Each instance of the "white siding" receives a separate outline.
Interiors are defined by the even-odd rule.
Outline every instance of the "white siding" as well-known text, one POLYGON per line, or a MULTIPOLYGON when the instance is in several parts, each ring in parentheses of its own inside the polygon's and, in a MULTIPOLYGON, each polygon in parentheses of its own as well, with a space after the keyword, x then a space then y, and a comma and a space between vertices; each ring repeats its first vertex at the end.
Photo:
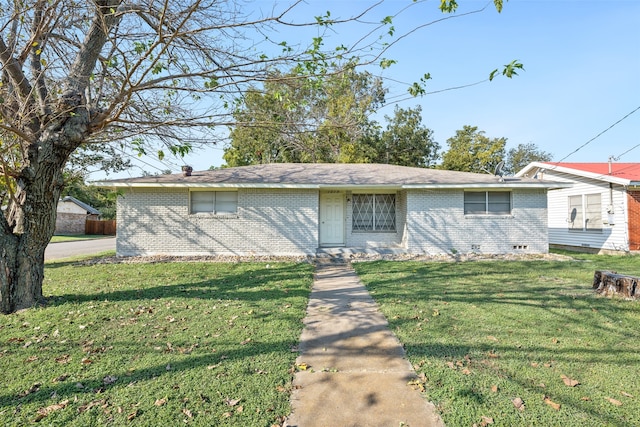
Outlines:
POLYGON ((549 219, 549 244, 556 245, 622 251, 628 251, 628 235, 626 193, 622 186, 614 184, 610 195, 609 183, 587 178, 579 177, 554 171, 546 170, 545 179, 564 182, 573 182, 572 188, 553 190, 548 193, 549 219), (570 196, 578 196, 588 194, 601 194, 601 208, 602 230, 570 230, 568 201, 570 196), (609 216, 607 209, 611 203, 610 196, 614 199, 612 205, 614 210, 613 223, 609 223, 609 216))

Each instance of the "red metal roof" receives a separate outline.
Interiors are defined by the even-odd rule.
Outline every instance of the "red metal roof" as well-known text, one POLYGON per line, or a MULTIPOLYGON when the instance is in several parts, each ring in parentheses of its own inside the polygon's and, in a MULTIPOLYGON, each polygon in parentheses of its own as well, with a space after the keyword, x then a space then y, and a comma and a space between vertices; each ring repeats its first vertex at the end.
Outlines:
POLYGON ((609 162, 593 163, 549 162, 544 162, 548 165, 572 169, 580 171, 603 175, 604 176, 611 176, 632 181, 640 181, 640 163, 621 163, 611 162, 611 173, 609 173, 609 162))

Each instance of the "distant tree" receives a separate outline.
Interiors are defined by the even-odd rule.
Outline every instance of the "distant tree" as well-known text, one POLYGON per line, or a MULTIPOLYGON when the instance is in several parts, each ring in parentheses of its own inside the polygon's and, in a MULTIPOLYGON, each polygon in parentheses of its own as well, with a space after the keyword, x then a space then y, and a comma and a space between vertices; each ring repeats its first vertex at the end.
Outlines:
POLYGON ((505 153, 506 138, 489 138, 485 136, 483 131, 478 131, 478 127, 466 125, 462 130, 456 131, 456 135, 448 139, 447 143, 449 147, 442 157, 443 160, 440 168, 448 170, 463 171, 480 173, 493 170, 498 163, 504 159, 505 153))
POLYGON ((116 219, 116 200, 118 195, 118 191, 86 184, 84 177, 79 174, 74 174, 66 173, 65 176, 66 185, 62 192, 61 197, 67 196, 71 196, 99 210, 103 219, 116 219))
POLYGON ((527 143, 525 144, 520 144, 515 148, 508 150, 505 162, 505 171, 509 174, 515 174, 530 163, 535 161, 544 162, 552 161, 552 154, 541 150, 533 143, 527 143))
POLYGON ((417 167, 432 167, 439 158, 439 144, 433 140, 433 131, 422 124, 421 107, 404 109, 396 106, 393 117, 385 116, 387 123, 386 129, 382 132, 375 150, 375 162, 417 167))
POLYGON ((372 124, 369 117, 383 102, 385 93, 380 78, 373 77, 370 73, 355 71, 355 64, 349 64, 333 69, 328 69, 320 76, 308 76, 306 68, 297 68, 285 75, 274 73, 263 85, 262 90, 255 88, 248 91, 234 114, 235 124, 230 133, 231 141, 223 156, 229 167, 265 163, 298 162, 356 162, 365 160, 364 147, 359 143, 372 124))

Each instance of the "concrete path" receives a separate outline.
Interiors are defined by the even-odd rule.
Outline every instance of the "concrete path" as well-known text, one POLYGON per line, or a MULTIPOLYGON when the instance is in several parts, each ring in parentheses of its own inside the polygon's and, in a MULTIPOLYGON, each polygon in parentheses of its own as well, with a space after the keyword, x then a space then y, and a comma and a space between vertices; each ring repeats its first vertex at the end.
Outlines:
POLYGON ((108 237, 96 239, 54 243, 50 243, 45 250, 45 261, 65 258, 82 255, 91 255, 110 250, 115 250, 116 242, 116 237, 108 237))
POLYGON ((293 383, 292 412, 285 425, 293 427, 420 427, 443 426, 434 406, 425 400, 419 391, 414 389, 407 383, 417 376, 410 364, 404 357, 404 351, 394 334, 388 328, 388 323, 367 291, 349 265, 328 262, 318 264, 299 346, 300 354, 296 362, 298 366, 306 364, 308 369, 297 371, 293 383))

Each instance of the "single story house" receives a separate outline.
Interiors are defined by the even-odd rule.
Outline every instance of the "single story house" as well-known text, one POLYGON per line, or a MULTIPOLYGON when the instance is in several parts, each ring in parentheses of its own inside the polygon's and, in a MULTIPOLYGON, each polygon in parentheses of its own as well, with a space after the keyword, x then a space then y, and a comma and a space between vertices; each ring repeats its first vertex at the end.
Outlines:
POLYGON ((57 208, 56 224, 54 234, 85 234, 85 224, 87 219, 98 219, 101 213, 96 209, 89 205, 71 196, 67 196, 59 201, 57 208))
POLYGON ((96 184, 116 188, 122 192, 117 203, 117 255, 122 256, 149 255, 206 255, 275 256, 312 255, 322 248, 348 248, 352 249, 387 248, 413 254, 476 253, 548 253, 546 191, 564 185, 531 178, 502 177, 493 175, 377 164, 265 164, 208 171, 105 181, 96 184))
POLYGON ((640 250, 640 163, 618 163, 612 162, 590 163, 569 163, 533 162, 515 175, 522 178, 531 177, 573 184, 572 186, 548 193, 549 237, 550 246, 554 247, 593 252, 606 251, 626 252, 640 250))

